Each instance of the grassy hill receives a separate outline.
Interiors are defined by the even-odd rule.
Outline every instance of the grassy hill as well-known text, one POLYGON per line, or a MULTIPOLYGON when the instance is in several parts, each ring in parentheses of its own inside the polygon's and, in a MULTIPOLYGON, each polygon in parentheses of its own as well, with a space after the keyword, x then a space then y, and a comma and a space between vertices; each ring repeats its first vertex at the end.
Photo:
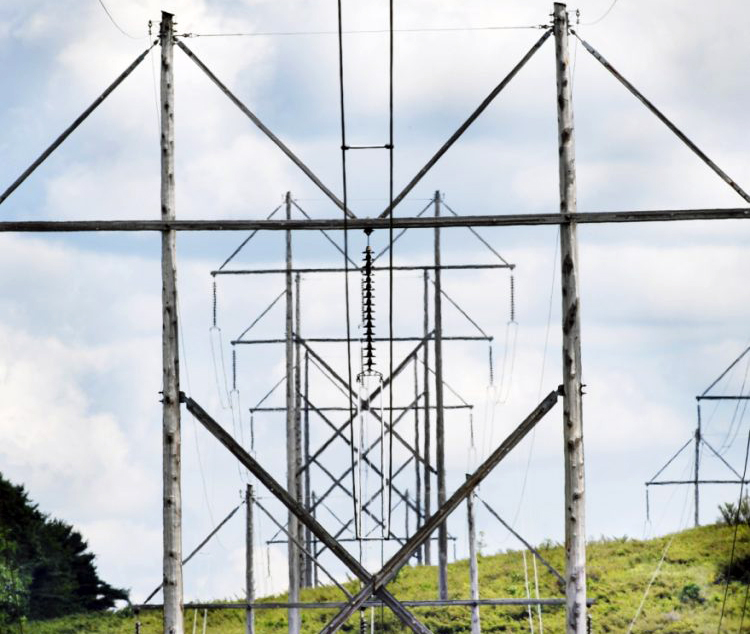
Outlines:
MULTIPOLYGON (((668 542, 672 541, 658 575, 654 581, 633 632, 683 634, 716 633, 721 608, 733 529, 725 526, 707 526, 648 541, 614 539, 591 542, 588 550, 589 596, 597 601, 591 610, 593 632, 626 632, 668 542)), ((482 597, 525 597, 524 574, 521 551, 481 557, 479 564, 482 597)), ((132 634, 135 625, 132 614, 121 613, 74 617, 27 624, 23 631, 33 634, 69 634, 95 631, 100 634, 132 634)), ((750 529, 743 525, 738 534, 736 565, 732 572, 722 632, 740 632, 740 618, 748 587, 738 579, 750 580, 750 529)), ((407 567, 388 588, 398 597, 404 599, 430 599, 436 597, 436 571, 434 567, 407 567)), ((413 608, 414 612, 437 634, 469 632, 469 607, 451 608, 413 608)), ((482 632, 529 632, 526 607, 509 607, 482 607, 482 632)), ((244 630, 244 612, 236 610, 208 612, 207 634, 241 634, 244 630)), ((255 629, 260 634, 286 633, 286 616, 283 610, 258 610, 255 629)), ((449 587, 453 598, 468 598, 468 562, 460 561, 449 566, 449 587)), ((303 612, 303 633, 317 633, 333 613, 323 610, 310 610, 303 612)), ((302 601, 341 601, 342 595, 334 586, 303 590, 302 601)), ((548 634, 563 632, 564 610, 547 607, 543 613, 544 631, 548 634)), ((544 568, 539 567, 540 597, 562 597, 555 580, 544 568)), ((376 609, 376 632, 404 630, 386 608, 381 626, 381 610, 376 609)), ((141 614, 142 634, 161 633, 161 621, 157 613, 141 614)), ((559 570, 563 569, 563 550, 558 545, 542 549, 543 555, 559 570)), ((194 610, 186 612, 186 632, 192 632, 194 610)), ((750 606, 750 601, 742 630, 750 633, 750 606)), ((202 632, 202 612, 197 617, 197 632, 202 632)), ((353 621, 346 631, 359 631, 353 621)), ((272 599, 284 600, 284 595, 272 599)))

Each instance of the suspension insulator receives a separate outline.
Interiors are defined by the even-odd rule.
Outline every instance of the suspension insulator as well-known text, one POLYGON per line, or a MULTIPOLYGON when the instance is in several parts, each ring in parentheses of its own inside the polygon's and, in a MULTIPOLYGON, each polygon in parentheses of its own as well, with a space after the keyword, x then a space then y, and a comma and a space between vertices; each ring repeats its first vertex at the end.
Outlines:
POLYGON ((364 252, 364 266, 362 272, 362 323, 363 333, 362 364, 365 371, 372 371, 375 362, 374 339, 374 294, 373 263, 372 248, 368 245, 364 252))

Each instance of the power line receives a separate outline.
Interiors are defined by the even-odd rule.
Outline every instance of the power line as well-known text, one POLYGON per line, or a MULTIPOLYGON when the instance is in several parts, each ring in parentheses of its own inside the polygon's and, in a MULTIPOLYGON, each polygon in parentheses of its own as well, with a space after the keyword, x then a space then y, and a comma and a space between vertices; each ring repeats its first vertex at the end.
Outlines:
MULTIPOLYGON (((540 24, 538 25, 501 25, 474 27, 422 27, 393 29, 393 33, 424 33, 493 31, 514 30, 545 29, 548 25, 540 24)), ((318 31, 276 31, 254 32, 214 33, 182 33, 179 37, 262 37, 285 36, 308 36, 339 35, 339 31, 320 30, 318 31)), ((341 31, 341 35, 364 34, 391 34, 391 29, 363 29, 341 31)))
POLYGON ((595 25, 599 23, 605 19, 614 8, 618 1, 619 0, 613 0, 613 1, 606 11, 598 18, 591 22, 585 23, 581 23, 581 26, 590 26, 595 25))
POLYGON ((741 478, 739 496, 736 510, 736 514, 734 518, 735 523, 729 564, 727 569, 723 599, 717 633, 721 633, 721 626, 725 612, 725 608, 729 590, 729 586, 732 568, 735 558, 738 530, 741 522, 740 515, 740 509, 742 504, 744 489, 744 485, 747 474, 748 466, 748 460, 750 457, 750 430, 748 430, 748 436, 744 461, 743 473, 741 478))
MULTIPOLYGON (((353 374, 352 368, 350 311, 349 298, 349 269, 348 206, 347 172, 346 157, 346 130, 343 47, 343 24, 342 1, 338 0, 337 5, 337 26, 339 85, 340 117, 341 151, 342 190, 343 206, 343 219, 344 265, 345 307, 347 350, 347 372, 348 386, 352 386, 353 374)), ((350 389, 347 394, 348 398, 350 425, 350 456, 352 467, 352 491, 354 495, 354 514, 356 519, 357 513, 355 461, 354 414, 353 396, 350 389)))
POLYGON ((98 0, 99 5, 100 5, 113 25, 125 36, 131 39, 136 40, 145 39, 149 35, 141 36, 134 36, 129 33, 122 28, 117 22, 112 15, 107 7, 102 0, 98 0))

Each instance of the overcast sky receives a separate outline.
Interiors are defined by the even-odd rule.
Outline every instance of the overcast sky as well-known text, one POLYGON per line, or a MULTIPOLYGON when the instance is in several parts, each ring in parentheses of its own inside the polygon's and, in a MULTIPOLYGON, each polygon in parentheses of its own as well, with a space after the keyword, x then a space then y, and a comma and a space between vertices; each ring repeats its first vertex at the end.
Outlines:
MULTIPOLYGON (((0 239, 0 472, 26 488, 42 510, 76 525, 88 540, 104 578, 142 600, 161 578, 160 239, 152 235, 1 235, 0 239)), ((697 396, 750 344, 747 221, 580 227, 588 536, 652 536, 691 524, 692 490, 665 487, 651 494, 651 523, 646 522, 644 484, 694 432, 697 396)), ((162 8, 173 12, 185 41, 336 193, 341 191, 336 37, 324 34, 209 37, 205 34, 332 31, 337 27, 335 1, 108 1, 117 29, 96 0, 6 0, 0 8, 0 60, 6 70, 0 101, 0 189, 7 185, 149 44, 148 21, 156 34, 162 8)), ((488 387, 488 345, 476 342, 446 344, 445 379, 475 410, 447 414, 449 492, 560 380, 560 304, 555 227, 480 231, 515 269, 517 325, 509 325, 508 271, 445 273, 444 288, 494 340, 495 386, 488 387)), ((620 0, 600 22, 611 0, 581 0, 578 31, 743 186, 750 187, 747 2, 620 0)), ((740 206, 744 202, 647 111, 579 45, 573 47, 579 211, 740 206)), ((1 208, 5 219, 159 218, 158 49, 1 208)), ((554 52, 551 40, 401 205, 398 215, 417 214, 437 189, 458 214, 550 212, 558 209, 554 52)), ((176 49, 177 217, 185 218, 263 218, 279 205, 288 190, 311 216, 338 217, 340 212, 211 84, 182 52, 176 49)), ((283 347, 237 346, 237 385, 244 411, 234 417, 226 406, 232 340, 283 290, 283 277, 219 279, 218 331, 212 331, 211 276, 245 234, 178 236, 183 388, 247 443, 251 421, 247 412, 283 375, 283 347), (212 362, 212 343, 223 350, 224 370, 212 362)), ((395 182, 402 187, 539 37, 540 29, 398 32, 395 49, 395 182)), ((563 539, 561 409, 559 405, 494 473, 480 494, 532 541, 563 539)), ((237 504, 247 477, 186 412, 183 417, 184 547, 189 550, 237 504)), ((375 144, 387 141, 387 35, 374 33, 345 36, 347 132, 350 143, 375 144)), ((397 1, 397 29, 530 26, 548 23, 551 3, 537 0, 440 2, 397 1)), ((186 598, 227 598, 244 593, 242 512, 185 570, 186 598)), ((307 275, 303 281, 303 334, 342 337, 345 326, 342 278, 307 275)), ((387 200, 387 155, 374 151, 349 155, 350 204, 359 216, 377 215, 387 200)), ((706 439, 741 471, 748 428, 743 408, 727 404, 704 409, 706 439)), ((419 336, 422 328, 422 274, 397 274, 393 301, 396 336, 419 336)), ((283 479, 283 414, 257 414, 254 421, 258 459, 283 479)), ((260 543, 274 533, 263 517, 257 547, 259 593, 285 588, 285 549, 260 543)), ((489 262, 495 257, 466 230, 443 231, 444 263, 489 262)), ((283 235, 258 235, 231 265, 278 266, 283 262, 283 235)), ((321 235, 294 236, 295 262, 339 267, 343 258, 321 235)), ((385 2, 344 2, 345 30, 385 30, 385 2)), ((395 245, 395 264, 430 263, 432 234, 410 231, 395 245)), ((493 519, 479 511, 486 553, 518 545, 493 519)), ((701 521, 714 521, 717 503, 737 497, 736 486, 702 490, 701 521)), ((258 337, 283 337, 282 301, 252 330, 258 337)), ((311 370, 311 392, 322 406, 347 404, 327 382, 311 370)), ((748 393, 746 361, 716 387, 716 393, 748 393)), ((448 304, 444 307, 446 334, 477 334, 472 325, 448 304)), ((449 521, 458 557, 466 557, 464 508, 449 521)), ((378 277, 377 328, 387 335, 387 278, 378 277)), ((691 477, 692 450, 685 451, 663 475, 672 479, 691 477)), ((732 477, 706 450, 701 472, 708 477, 732 477)), ((338 474, 349 453, 334 444, 323 464, 338 474)), ((413 398, 413 374, 406 372, 394 396, 405 405, 413 398)), ((351 515, 351 504, 335 493, 329 507, 340 516, 351 515)), ((345 373, 342 350, 322 348, 333 366, 345 373)), ((321 420, 312 419, 313 448, 328 434, 321 420)), ((359 258, 365 238, 357 231, 350 236, 352 258, 359 258)), ((321 493, 331 481, 317 469, 312 486, 321 493)), ((324 509, 318 517, 333 532, 339 526, 324 509)), ((377 250, 387 242, 383 231, 371 237, 377 250)), ((399 485, 414 491, 408 468, 399 485)), ((380 346, 379 367, 387 368, 387 350, 380 346)), ((396 363, 412 348, 396 345, 396 363)), ((267 403, 283 404, 283 386, 267 403)), ((359 314, 353 282, 352 316, 359 314)))

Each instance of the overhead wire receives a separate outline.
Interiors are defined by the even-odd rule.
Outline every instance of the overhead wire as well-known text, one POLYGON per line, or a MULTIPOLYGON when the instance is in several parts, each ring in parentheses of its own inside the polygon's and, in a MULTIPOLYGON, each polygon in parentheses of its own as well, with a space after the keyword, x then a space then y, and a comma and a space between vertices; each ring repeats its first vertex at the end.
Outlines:
MULTIPOLYGON (((388 435, 389 449, 389 464, 388 491, 387 502, 389 519, 392 500, 393 457, 393 399, 394 387, 392 382, 394 369, 393 322, 393 308, 394 292, 393 273, 394 211, 389 214, 389 354, 389 376, 391 380, 389 387, 389 431, 388 435)), ((394 192, 394 4, 393 0, 389 0, 389 140, 388 146, 389 158, 389 208, 393 210, 394 192)), ((381 541, 381 565, 384 564, 383 545, 381 541)), ((391 530, 388 525, 386 531, 391 530)))
MULTIPOLYGON (((743 498, 745 483, 748 467, 748 460, 750 456, 750 430, 749 428, 746 446, 742 477, 740 480, 740 487, 737 508, 737 516, 735 519, 729 565, 727 569, 730 572, 733 565, 736 552, 737 538, 739 527, 741 523, 739 513, 743 498)), ((717 632, 720 634, 729 590, 730 576, 728 573, 726 578, 721 610, 717 632)))
MULTIPOLYGON (((732 416, 727 433, 719 446, 719 453, 725 453, 735 441, 740 431, 746 410, 748 401, 746 400, 737 400, 732 416), (742 411, 738 418, 741 407, 742 411)), ((748 356, 748 361, 739 392, 739 396, 744 396, 750 370, 750 356, 748 356)))
POLYGON ((307 36, 330 35, 380 34, 399 33, 424 33, 457 32, 492 31, 517 30, 535 30, 548 28, 546 24, 536 25, 493 25, 474 27, 423 27, 392 29, 367 29, 331 31, 327 30, 292 31, 237 32, 231 33, 182 33, 179 37, 258 37, 281 36, 307 36))
MULTIPOLYGON (((337 0, 337 24, 338 44, 340 121, 342 188, 343 212, 344 266, 345 303, 347 362, 347 371, 348 385, 351 386, 353 374, 352 367, 350 314, 349 297, 349 273, 348 208, 348 199, 346 153, 346 128, 343 55, 343 23, 342 0, 337 0)), ((350 452, 351 464, 355 466, 355 431, 353 396, 350 389, 348 396, 350 423, 350 452)), ((356 479, 355 470, 352 468, 352 492, 356 491, 356 479)), ((355 499, 354 510, 356 515, 357 504, 355 499)))
POLYGON ((139 36, 134 36, 123 29, 114 18, 109 10, 102 0, 98 0, 99 4, 106 14, 110 21, 116 28, 120 33, 129 38, 135 40, 141 40, 149 37, 149 35, 139 36))
MULTIPOLYGON (((685 498, 680 516, 680 521, 678 531, 673 533, 665 545, 657 565, 646 586, 644 593, 633 617, 629 624, 626 634, 631 634, 636 622, 640 615, 653 585, 660 572, 666 558, 669 550, 676 537, 683 528, 685 524, 686 516, 686 510, 688 509, 689 489, 686 488, 685 498)), ((691 465, 691 473, 694 473, 694 465, 691 465)))
MULTIPOLYGON (((545 331, 545 339, 542 357, 542 364, 540 372, 540 379, 537 398, 540 399, 543 389, 549 339, 556 278, 559 242, 559 227, 555 235, 554 247, 553 263, 548 304, 547 319, 545 331)), ((527 456, 520 492, 519 499, 513 518, 511 522, 511 526, 515 526, 518 520, 522 507, 526 489, 528 482, 528 477, 533 456, 535 443, 536 427, 530 432, 529 450, 527 456)), ((494 410, 493 412, 493 422, 494 420, 494 410)))
POLYGON ((600 17, 588 23, 584 22, 580 23, 581 26, 592 26, 598 24, 604 20, 611 12, 617 4, 618 0, 613 0, 609 7, 606 10, 600 17))

